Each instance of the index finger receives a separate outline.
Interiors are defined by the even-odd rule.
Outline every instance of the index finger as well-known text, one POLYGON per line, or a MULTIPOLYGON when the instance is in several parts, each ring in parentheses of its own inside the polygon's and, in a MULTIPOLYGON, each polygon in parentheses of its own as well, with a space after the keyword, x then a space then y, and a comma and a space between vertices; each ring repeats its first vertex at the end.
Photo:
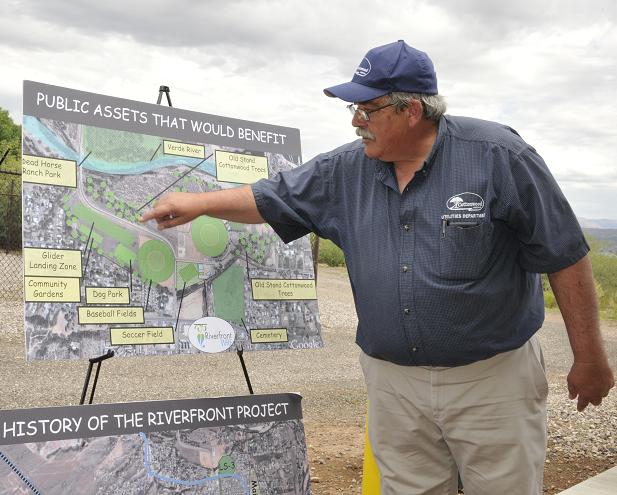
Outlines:
POLYGON ((573 400, 574 399, 576 398, 578 394, 574 386, 568 382, 567 385, 568 390, 569 394, 569 399, 573 400))
POLYGON ((140 222, 145 222, 151 219, 157 219, 165 218, 169 217, 171 211, 169 206, 162 204, 158 204, 153 208, 144 213, 140 218, 140 222))
POLYGON ((577 409, 580 413, 581 412, 587 407, 590 402, 589 400, 579 395, 577 403, 577 409))

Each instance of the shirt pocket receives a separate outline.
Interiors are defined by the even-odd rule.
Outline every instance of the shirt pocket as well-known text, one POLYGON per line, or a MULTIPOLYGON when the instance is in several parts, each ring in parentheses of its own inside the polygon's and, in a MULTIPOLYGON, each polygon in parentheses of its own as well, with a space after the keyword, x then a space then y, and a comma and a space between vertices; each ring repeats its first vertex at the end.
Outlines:
POLYGON ((471 221, 443 220, 440 237, 439 262, 440 276, 445 279, 455 280, 476 279, 482 274, 490 253, 492 226, 492 222, 482 221, 471 221))

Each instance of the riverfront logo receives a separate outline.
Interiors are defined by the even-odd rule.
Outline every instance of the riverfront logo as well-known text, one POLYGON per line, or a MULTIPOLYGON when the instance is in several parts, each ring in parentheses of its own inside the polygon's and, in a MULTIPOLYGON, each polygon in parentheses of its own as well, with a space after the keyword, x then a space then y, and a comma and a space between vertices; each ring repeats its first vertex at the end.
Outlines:
POLYGON ((222 319, 214 317, 203 317, 193 322, 190 326, 188 332, 189 340, 194 347, 204 352, 211 353, 216 353, 225 351, 235 342, 235 331, 231 325, 226 321, 222 319))
POLYGON ((370 72, 372 67, 370 61, 366 58, 365 57, 357 68, 355 72, 355 75, 362 77, 363 77, 367 76, 370 72))
POLYGON ((484 201, 482 197, 477 194, 469 192, 463 192, 450 197, 447 201, 446 205, 449 210, 454 211, 481 211, 484 207, 484 201))

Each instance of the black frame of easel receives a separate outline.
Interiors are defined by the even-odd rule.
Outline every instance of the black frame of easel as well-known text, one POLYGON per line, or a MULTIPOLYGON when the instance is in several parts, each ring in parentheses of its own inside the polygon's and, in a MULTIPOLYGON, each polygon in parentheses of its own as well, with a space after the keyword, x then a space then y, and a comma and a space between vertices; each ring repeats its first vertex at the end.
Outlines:
MULTIPOLYGON (((80 401, 80 405, 84 404, 91 377, 94 364, 97 364, 97 366, 91 390, 88 404, 92 405, 100 371, 103 361, 112 358, 115 354, 113 350, 109 349, 105 354, 89 359, 89 363, 83 387, 80 401)), ((250 395, 254 394, 252 386, 247 369, 243 356, 244 351, 242 345, 236 351, 240 362, 250 395)), ((163 94, 165 95, 169 107, 173 107, 170 96, 170 87, 162 84, 159 88, 159 92, 157 100, 157 104, 161 104, 163 94)), ((248 334, 244 320, 242 322, 248 334)), ((8 150, 2 160, 3 162, 8 150)))
POLYGON ((83 405, 84 403, 90 380, 93 366, 96 362, 97 366, 93 383, 88 404, 92 404, 101 366, 103 361, 110 358, 114 356, 114 350, 109 349, 106 354, 93 358, 89 358, 89 364, 84 384, 80 401, 80 405, 83 405))

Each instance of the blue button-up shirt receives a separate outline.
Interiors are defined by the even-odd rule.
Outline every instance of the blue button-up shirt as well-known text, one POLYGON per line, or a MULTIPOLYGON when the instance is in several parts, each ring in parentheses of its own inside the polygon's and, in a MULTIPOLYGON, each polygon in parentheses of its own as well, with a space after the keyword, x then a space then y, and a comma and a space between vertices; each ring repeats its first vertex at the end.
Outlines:
POLYGON ((356 341, 367 355, 404 365, 455 366, 474 362, 521 346, 541 327, 544 317, 543 293, 539 274, 558 271, 580 260, 590 250, 572 211, 541 157, 511 127, 469 118, 446 116, 440 119, 437 137, 425 164, 401 193, 392 164, 366 157, 360 140, 318 156, 302 166, 251 186, 261 215, 286 243, 312 231, 340 246, 345 255, 359 321, 356 341))

